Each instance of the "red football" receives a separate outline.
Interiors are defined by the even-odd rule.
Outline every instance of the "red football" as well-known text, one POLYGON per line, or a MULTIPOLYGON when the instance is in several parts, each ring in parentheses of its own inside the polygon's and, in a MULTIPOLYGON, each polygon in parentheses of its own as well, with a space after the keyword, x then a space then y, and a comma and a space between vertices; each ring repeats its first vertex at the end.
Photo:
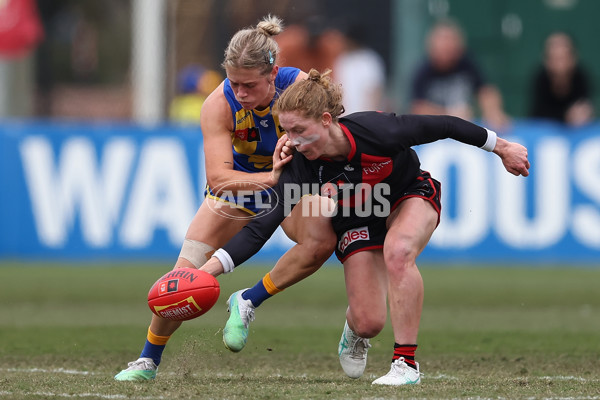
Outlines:
POLYGON ((190 320, 199 316, 211 309, 218 299, 220 292, 220 287, 218 281, 209 273, 193 268, 179 268, 171 271, 164 275, 154 283, 148 294, 148 304, 153 313, 163 318, 178 321, 190 320))

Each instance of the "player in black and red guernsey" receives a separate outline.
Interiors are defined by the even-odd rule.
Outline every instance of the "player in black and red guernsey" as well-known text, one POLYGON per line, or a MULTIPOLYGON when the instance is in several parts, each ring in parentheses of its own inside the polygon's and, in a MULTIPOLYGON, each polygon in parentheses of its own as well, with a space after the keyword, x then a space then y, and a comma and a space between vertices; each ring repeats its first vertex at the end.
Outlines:
MULTIPOLYGON (((201 269, 222 269, 227 272, 247 260, 261 248, 302 195, 315 194, 328 195, 334 204, 332 224, 338 238, 336 254, 343 264, 349 305, 346 316, 347 320, 338 349, 343 370, 352 378, 359 378, 365 370, 369 340, 382 330, 386 321, 388 300, 395 342, 390 372, 376 380, 374 384, 397 385, 420 383, 419 364, 414 360, 424 292, 422 279, 416 264, 416 259, 428 242, 439 222, 440 212, 440 184, 422 169, 416 152, 410 147, 449 138, 496 153, 501 159, 506 169, 513 174, 528 176, 527 148, 497 137, 494 132, 456 117, 403 115, 375 112, 361 112, 338 118, 343 112, 340 87, 332 83, 327 75, 311 70, 308 80, 291 85, 276 102, 275 109, 288 136, 279 142, 274 155, 274 169, 280 176, 271 203, 272 211, 248 224, 207 262, 201 269), (289 157, 287 147, 293 147, 299 153, 289 157)), ((225 329, 240 331, 245 340, 248 322, 233 310, 225 329)), ((244 297, 259 303, 266 297, 259 285, 247 290, 244 297)))

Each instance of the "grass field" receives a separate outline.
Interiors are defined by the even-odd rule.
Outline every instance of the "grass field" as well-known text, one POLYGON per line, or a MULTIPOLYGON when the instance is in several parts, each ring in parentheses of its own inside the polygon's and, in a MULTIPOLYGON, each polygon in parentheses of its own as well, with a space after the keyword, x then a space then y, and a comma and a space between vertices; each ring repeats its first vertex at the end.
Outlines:
POLYGON ((252 285, 268 270, 261 267, 243 267, 220 279, 221 296, 216 306, 204 316, 184 324, 168 344, 156 381, 144 383, 115 382, 111 377, 139 355, 151 314, 144 299, 153 280, 168 270, 168 266, 114 265, 65 266, 4 263, 0 264, 0 399, 328 399, 473 398, 600 399, 600 268, 448 268, 422 266, 426 292, 417 356, 424 376, 421 385, 412 387, 373 387, 370 381, 388 372, 393 340, 389 327, 373 340, 365 375, 356 381, 346 378, 337 360, 337 345, 343 324, 346 305, 342 267, 332 265, 263 304, 251 326, 249 344, 240 354, 231 353, 222 346, 221 331, 227 317, 225 299, 234 290, 252 285))

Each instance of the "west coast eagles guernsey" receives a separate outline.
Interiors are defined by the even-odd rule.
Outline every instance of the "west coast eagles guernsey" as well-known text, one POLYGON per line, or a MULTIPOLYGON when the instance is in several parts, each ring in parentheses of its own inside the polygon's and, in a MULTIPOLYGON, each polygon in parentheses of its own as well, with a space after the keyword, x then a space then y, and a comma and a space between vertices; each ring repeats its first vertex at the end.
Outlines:
POLYGON ((234 160, 234 169, 246 172, 260 172, 272 170, 272 157, 278 139, 285 133, 279 125, 279 120, 272 115, 271 110, 274 102, 281 92, 294 82, 298 75, 300 70, 296 68, 286 67, 280 67, 275 80, 276 93, 269 107, 263 110, 245 110, 237 100, 231 87, 229 79, 225 79, 224 86, 224 94, 231 108, 234 126, 234 130, 231 134, 234 160))
POLYGON ((286 193, 286 185, 299 185, 313 194, 332 195, 337 204, 337 213, 331 220, 334 230, 338 236, 354 227, 360 227, 370 219, 388 217, 374 213, 362 216, 360 210, 365 203, 376 205, 378 195, 380 202, 394 205, 422 173, 418 157, 412 146, 429 143, 442 139, 449 138, 490 151, 496 137, 494 132, 458 118, 449 116, 396 115, 391 113, 361 112, 340 118, 339 122, 351 145, 351 150, 346 160, 336 161, 322 158, 310 161, 297 152, 283 172, 271 198, 272 211, 250 222, 220 250, 228 254, 230 262, 235 266, 241 264, 257 252, 269 238, 294 204, 285 204, 291 201, 299 202, 299 195, 290 200, 289 186, 286 193), (378 193, 373 188, 378 186, 389 189, 378 193))
MULTIPOLYGON (((231 133, 234 170, 252 173, 272 170, 272 158, 277 141, 285 133, 279 125, 279 120, 272 115, 271 110, 274 103, 279 94, 295 81, 300 71, 299 69, 290 67, 280 67, 275 80, 275 95, 269 106, 263 110, 246 110, 236 99, 229 80, 225 78, 223 92, 231 108, 234 129, 231 133)), ((226 203, 253 216, 262 211, 254 198, 244 198, 230 197, 226 199, 217 197, 208 185, 204 194, 209 198, 226 203)), ((271 189, 261 192, 260 196, 263 200, 261 204, 267 202, 271 189)))

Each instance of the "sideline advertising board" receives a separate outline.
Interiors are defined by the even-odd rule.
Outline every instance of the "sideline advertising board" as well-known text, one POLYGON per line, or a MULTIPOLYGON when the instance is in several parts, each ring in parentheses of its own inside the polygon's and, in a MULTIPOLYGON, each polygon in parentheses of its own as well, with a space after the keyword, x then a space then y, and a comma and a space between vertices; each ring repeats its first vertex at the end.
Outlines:
MULTIPOLYGON (((205 185, 202 137, 200 128, 165 125, 151 128, 119 123, 14 122, 0 123, 0 258, 47 260, 164 260, 174 263, 189 223, 202 200, 205 185)), ((416 148, 425 169, 442 182, 442 216, 440 225, 420 258, 421 262, 516 263, 598 263, 600 259, 600 124, 575 130, 533 121, 516 121, 509 138, 527 146, 532 167, 528 178, 516 177, 505 171, 499 158, 493 154, 448 139, 416 148)), ((293 244, 279 229, 266 246, 252 261, 272 262, 293 244)))

